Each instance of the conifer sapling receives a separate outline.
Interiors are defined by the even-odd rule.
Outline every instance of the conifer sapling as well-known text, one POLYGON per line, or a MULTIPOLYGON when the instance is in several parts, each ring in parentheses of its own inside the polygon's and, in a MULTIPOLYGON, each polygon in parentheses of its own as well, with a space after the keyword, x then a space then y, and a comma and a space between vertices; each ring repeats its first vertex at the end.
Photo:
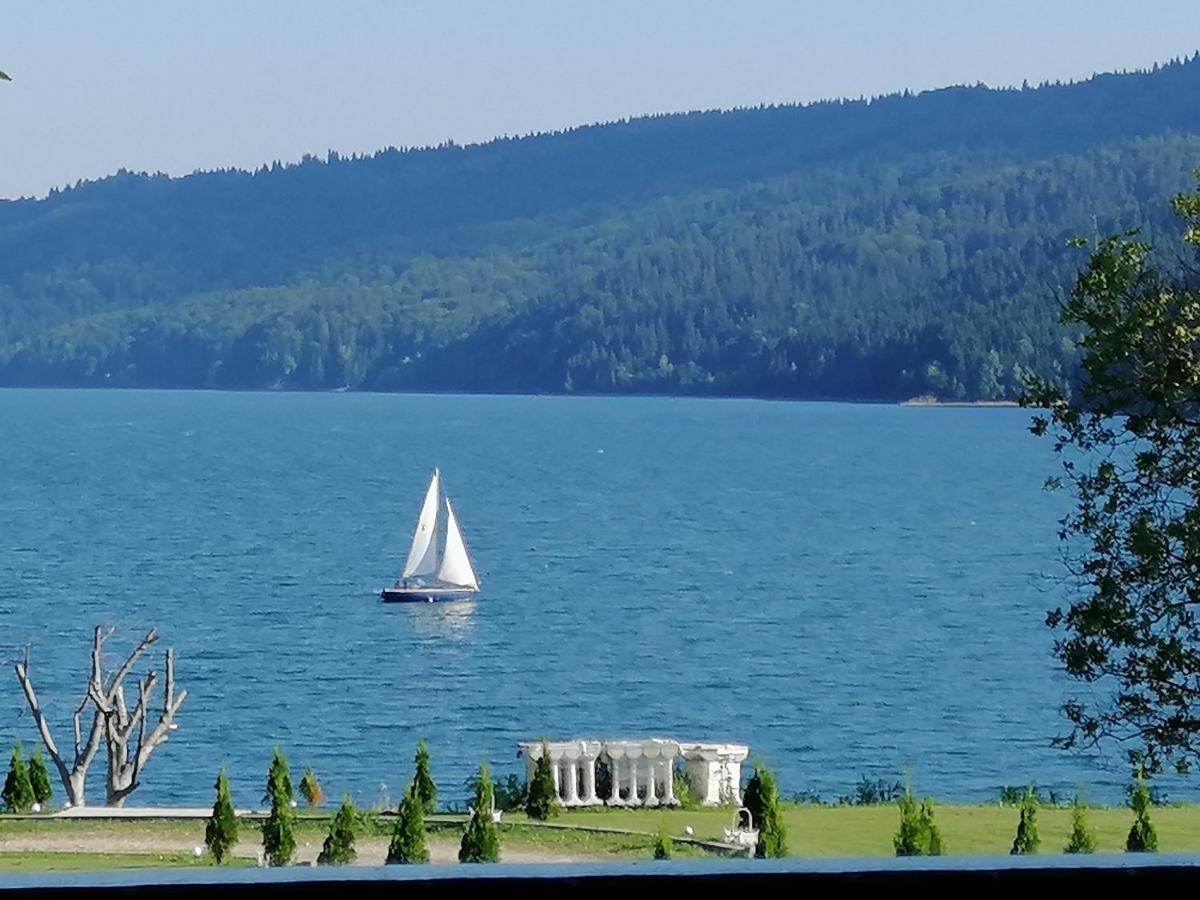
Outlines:
POLYGON ((214 786, 217 794, 213 809, 205 830, 205 843, 217 863, 222 865, 238 839, 238 822, 230 799, 228 781, 224 769, 222 769, 214 786))
POLYGON ((23 814, 29 812, 35 800, 34 793, 22 752, 21 745, 18 743, 14 745, 10 761, 10 765, 0 798, 3 802, 5 812, 23 814))
POLYGON ((343 795, 341 804, 331 824, 330 829, 317 860, 318 865, 349 865, 356 859, 355 832, 359 816, 351 798, 347 795, 343 795))
POLYGON ((470 817, 460 845, 459 862, 466 863, 498 862, 500 849, 498 829, 492 818, 493 792, 488 766, 485 762, 480 768, 470 817))
POLYGON ((529 785, 526 806, 526 813, 530 818, 542 821, 549 819, 557 810, 558 798, 555 789, 552 767, 547 741, 543 739, 541 755, 536 762, 533 777, 529 785))
POLYGON ((787 855, 786 830, 779 807, 778 792, 773 773, 758 761, 754 762, 752 774, 744 794, 743 804, 750 811, 754 825, 759 831, 755 854, 759 858, 781 858, 787 855))
POLYGON ((1138 775, 1130 797, 1130 805, 1135 814, 1135 820, 1127 837, 1126 852, 1157 852, 1157 834, 1150 820, 1151 795, 1143 777, 1138 775))
POLYGON ((34 799, 44 810, 53 795, 52 783, 40 745, 37 745, 29 764, 29 776, 34 799))
POLYGON ((285 866, 290 862, 295 851, 294 812, 292 807, 293 793, 291 778, 286 761, 280 749, 276 747, 269 772, 266 793, 271 805, 270 814, 262 825, 264 857, 270 866, 285 866))
POLYGON ((1097 840, 1094 832, 1089 826, 1086 815, 1086 808, 1078 794, 1072 806, 1072 829, 1068 844, 1064 849, 1065 853, 1091 854, 1096 852, 1097 846, 1097 840))
POLYGON ((1037 823, 1037 802, 1033 789, 1029 787, 1022 802, 1019 821, 1014 842, 1010 851, 1010 855, 1023 855, 1036 853, 1040 842, 1037 823))
POLYGON ((417 795, 421 800, 425 814, 430 815, 435 814, 437 806, 437 788, 430 771, 430 757, 424 739, 418 741, 414 762, 415 766, 415 773, 414 780, 417 795))
POLYGON ((429 861, 423 805, 416 792, 414 781, 405 792, 398 811, 397 821, 388 850, 386 860, 386 864, 421 864, 429 861))

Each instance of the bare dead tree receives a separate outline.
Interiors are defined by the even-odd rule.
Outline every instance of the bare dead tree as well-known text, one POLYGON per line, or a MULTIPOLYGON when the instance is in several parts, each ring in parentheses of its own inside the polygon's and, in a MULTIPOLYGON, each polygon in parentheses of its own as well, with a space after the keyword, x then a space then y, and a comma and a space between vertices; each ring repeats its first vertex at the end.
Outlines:
POLYGON ((162 706, 155 724, 149 728, 151 694, 159 676, 152 670, 138 680, 138 701, 131 710, 125 698, 124 684, 142 654, 158 640, 157 632, 151 629, 111 678, 106 681, 103 676, 102 647, 114 630, 97 627, 94 632, 90 674, 86 692, 74 714, 75 758, 69 767, 59 750, 36 696, 29 674, 29 655, 27 649, 23 661, 16 664, 16 673, 46 749, 60 775, 68 801, 73 806, 85 806, 85 784, 87 771, 102 741, 107 744, 108 758, 106 796, 108 806, 119 806, 139 784, 139 775, 153 751, 164 742, 175 727, 174 717, 188 693, 175 691, 173 653, 169 648, 165 654, 166 676, 162 706), (92 721, 86 742, 82 740, 81 719, 89 706, 92 710, 92 721))

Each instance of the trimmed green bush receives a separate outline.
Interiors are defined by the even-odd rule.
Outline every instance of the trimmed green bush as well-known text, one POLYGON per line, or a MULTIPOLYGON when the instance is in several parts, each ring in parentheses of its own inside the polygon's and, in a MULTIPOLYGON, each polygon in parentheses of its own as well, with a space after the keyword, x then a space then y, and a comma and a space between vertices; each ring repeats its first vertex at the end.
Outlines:
POLYGON ((657 860, 668 860, 672 858, 673 854, 673 843, 664 824, 659 831, 656 840, 653 853, 653 858, 657 860))
POLYGON ((894 838, 894 845, 896 856, 935 856, 944 854, 944 847, 940 832, 935 823, 932 801, 927 797, 918 805, 909 785, 907 784, 898 801, 901 819, 900 827, 894 838))
POLYGON ((492 819, 493 795, 488 765, 484 763, 480 768, 470 817, 462 839, 458 856, 460 863, 498 862, 500 849, 498 829, 492 819))
POLYGON ((1157 852, 1157 834, 1150 820, 1151 795, 1144 779, 1140 775, 1136 780, 1130 798, 1130 806, 1135 814, 1135 820, 1127 837, 1126 852, 1157 852))
POLYGON ((238 838, 238 824, 230 798, 228 782, 224 769, 222 769, 214 786, 217 794, 213 809, 205 830, 205 843, 217 863, 222 865, 238 838))
POLYGON ((1022 802, 1019 821, 1014 842, 1010 851, 1010 855, 1022 855, 1035 854, 1040 844, 1040 839, 1037 823, 1037 816, 1038 804, 1034 790, 1031 786, 1027 790, 1022 802))
POLYGON ((397 821, 387 853, 386 864, 421 864, 429 861, 423 804, 416 793, 415 780, 406 791, 398 810, 397 821))
POLYGON ((543 738, 541 755, 536 762, 533 777, 529 785, 525 809, 528 816, 536 820, 545 821, 555 814, 558 808, 558 798, 555 789, 552 768, 547 741, 543 738))
POLYGON ((435 814, 437 807, 437 788, 430 771, 430 757, 423 737, 418 742, 414 760, 415 766, 415 774, 414 781, 417 795, 421 801, 426 815, 435 814))
POLYGON ((18 743, 14 745, 10 761, 10 765, 0 798, 3 802, 5 812, 17 814, 28 813, 35 801, 34 792, 23 756, 21 745, 18 743))
POLYGON ((760 762, 756 760, 753 765, 752 775, 745 790, 743 804, 750 812, 753 818, 753 824, 759 832, 755 853, 757 858, 781 858, 787 855, 786 830, 779 807, 778 790, 773 774, 760 762))
POLYGON ((52 781, 40 745, 35 745, 35 749, 29 764, 29 776, 35 802, 44 809, 53 796, 52 781))
POLYGON ((1094 832, 1089 826, 1086 814, 1086 809, 1080 797, 1077 795, 1072 806, 1072 829, 1068 844, 1064 849, 1065 853, 1091 854, 1096 852, 1097 846, 1097 840, 1094 832))
POLYGON ((294 812, 292 808, 293 790, 289 769, 281 751, 277 746, 274 753, 268 777, 266 795, 271 804, 270 813, 262 826, 264 856, 269 866, 284 866, 290 863, 295 851, 295 835, 294 812))
POLYGON ((330 829, 318 856, 317 863, 322 866, 335 865, 348 865, 354 862, 357 856, 355 846, 355 833, 359 817, 358 811, 349 795, 343 795, 341 804, 331 824, 330 829))

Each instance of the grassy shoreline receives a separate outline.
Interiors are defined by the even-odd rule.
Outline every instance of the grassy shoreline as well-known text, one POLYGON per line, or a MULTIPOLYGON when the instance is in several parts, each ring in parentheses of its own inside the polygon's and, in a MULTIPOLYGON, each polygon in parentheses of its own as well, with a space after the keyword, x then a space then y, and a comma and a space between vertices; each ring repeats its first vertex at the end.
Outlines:
MULTIPOLYGON (((203 845, 204 821, 157 820, 11 819, 0 816, 0 872, 190 866, 207 864, 193 857, 191 848, 203 845)), ((540 827, 519 813, 505 814, 501 841, 512 862, 649 859, 655 835, 661 827, 677 838, 691 829, 693 838, 719 841, 732 816, 731 809, 653 810, 600 808, 563 812, 552 820, 553 828, 540 827)), ((894 804, 867 806, 821 806, 788 803, 783 808, 791 855, 807 859, 890 857, 899 815, 894 804)), ((1003 855, 1009 853, 1019 816, 1015 806, 988 805, 938 805, 934 813, 950 856, 1003 855)), ((1163 852, 1200 853, 1200 804, 1158 806, 1151 811, 1163 852)), ((1099 853, 1122 853, 1133 813, 1125 808, 1089 808, 1089 821, 1097 836, 1099 853)), ((1039 811, 1042 856, 1061 854, 1071 829, 1071 809, 1045 806, 1039 811)), ((392 822, 384 817, 365 827, 361 836, 363 864, 371 864, 385 844, 392 822)), ((440 850, 441 861, 452 862, 461 827, 454 823, 437 823, 430 828, 430 844, 440 850)), ((297 843, 309 849, 319 846, 328 825, 324 819, 301 817, 298 823, 297 843)), ((242 822, 239 864, 252 864, 259 833, 255 822, 242 822)), ((701 848, 679 846, 680 856, 701 857, 711 855, 701 848)))

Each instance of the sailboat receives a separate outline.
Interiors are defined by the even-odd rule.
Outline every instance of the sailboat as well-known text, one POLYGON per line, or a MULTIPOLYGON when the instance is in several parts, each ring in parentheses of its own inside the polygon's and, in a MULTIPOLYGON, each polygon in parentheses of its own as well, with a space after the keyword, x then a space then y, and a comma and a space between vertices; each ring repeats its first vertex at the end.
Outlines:
POLYGON ((423 502, 402 576, 392 586, 380 590, 380 596, 386 602, 434 602, 466 599, 479 592, 480 586, 449 499, 442 495, 440 472, 435 468, 423 502), (444 528, 440 528, 442 515, 444 508, 444 528))

